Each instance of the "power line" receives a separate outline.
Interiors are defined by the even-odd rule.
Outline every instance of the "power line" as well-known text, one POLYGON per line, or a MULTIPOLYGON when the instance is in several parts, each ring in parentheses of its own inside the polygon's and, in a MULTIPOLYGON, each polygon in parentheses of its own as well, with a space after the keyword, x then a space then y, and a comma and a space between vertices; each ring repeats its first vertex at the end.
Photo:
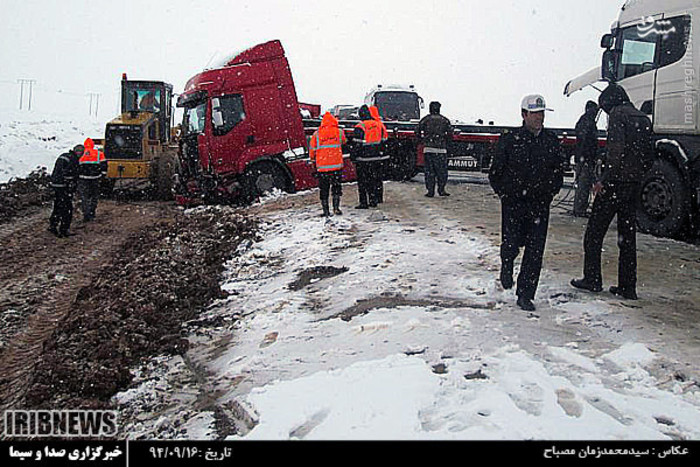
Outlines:
POLYGON ((17 81, 20 86, 20 96, 19 109, 22 110, 24 98, 24 90, 25 84, 28 85, 29 96, 28 97, 28 110, 32 110, 31 109, 33 90, 33 86, 36 80, 30 79, 18 79, 17 81))

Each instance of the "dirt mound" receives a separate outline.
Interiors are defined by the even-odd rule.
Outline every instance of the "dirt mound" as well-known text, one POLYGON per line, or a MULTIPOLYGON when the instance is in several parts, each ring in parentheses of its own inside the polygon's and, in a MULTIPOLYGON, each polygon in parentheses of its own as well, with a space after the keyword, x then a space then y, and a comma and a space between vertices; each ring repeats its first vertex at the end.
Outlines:
POLYGON ((50 186, 50 177, 47 173, 45 168, 33 172, 25 178, 14 178, 5 183, 0 183, 0 224, 8 222, 15 217, 21 212, 29 208, 44 205, 50 202, 53 198, 53 191, 50 186))
POLYGON ((256 221, 227 208, 207 207, 182 214, 173 221, 163 221, 130 237, 116 253, 113 259, 89 285, 80 290, 70 312, 44 347, 43 355, 36 367, 32 384, 25 400, 28 408, 84 408, 107 407, 111 396, 129 385, 131 378, 129 369, 138 364, 140 358, 162 354, 182 354, 188 349, 187 341, 182 337, 181 324, 195 318, 199 310, 213 300, 226 297, 219 285, 223 264, 241 241, 255 237, 256 221))

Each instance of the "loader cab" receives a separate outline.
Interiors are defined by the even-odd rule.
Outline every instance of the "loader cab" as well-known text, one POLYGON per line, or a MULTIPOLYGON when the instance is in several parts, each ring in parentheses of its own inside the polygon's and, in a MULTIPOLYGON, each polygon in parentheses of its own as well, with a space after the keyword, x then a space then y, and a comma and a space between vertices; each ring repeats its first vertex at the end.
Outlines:
POLYGON ((605 49, 603 53, 601 72, 603 80, 619 83, 625 88, 633 104, 652 118, 655 132, 697 132, 699 123, 697 112, 698 75, 699 69, 697 60, 692 57, 697 54, 690 45, 692 15, 687 11, 651 15, 640 12, 624 11, 619 20, 614 23, 610 34, 603 35, 600 46, 605 49))
POLYGON ((147 112, 153 114, 158 122, 159 132, 158 138, 161 143, 165 144, 169 142, 170 136, 171 121, 173 113, 171 104, 172 100, 173 86, 167 83, 156 81, 128 81, 124 75, 121 84, 121 108, 122 114, 129 113, 133 118, 138 113, 147 112))

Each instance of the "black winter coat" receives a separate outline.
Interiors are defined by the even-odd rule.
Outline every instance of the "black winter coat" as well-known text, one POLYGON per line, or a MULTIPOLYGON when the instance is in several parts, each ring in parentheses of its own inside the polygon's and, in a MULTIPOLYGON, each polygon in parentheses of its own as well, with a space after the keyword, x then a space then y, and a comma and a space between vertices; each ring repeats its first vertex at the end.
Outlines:
POLYGON ((576 164, 582 164, 595 163, 598 146, 598 133, 595 119, 597 111, 595 112, 588 112, 582 115, 576 124, 575 129, 577 138, 576 151, 576 164))
POLYGON ((536 136, 523 126, 513 131, 504 133, 499 139, 496 152, 490 167, 489 180, 492 187, 499 197, 512 200, 533 201, 538 200, 551 201, 560 190, 563 184, 564 159, 561 154, 559 141, 556 135, 548 130, 544 129, 536 136))
POLYGON ((57 158, 51 177, 51 186, 55 188, 67 188, 72 190, 74 189, 78 173, 79 164, 78 163, 78 156, 71 152, 63 153, 57 158))
POLYGON ((629 101, 611 109, 609 114, 608 127, 606 163, 603 170, 602 183, 638 183, 653 159, 653 147, 651 137, 652 127, 651 122, 645 114, 634 107, 629 101))
POLYGON ((427 147, 442 149, 447 149, 449 141, 452 141, 453 129, 449 119, 439 114, 430 114, 421 119, 415 133, 419 140, 427 147))

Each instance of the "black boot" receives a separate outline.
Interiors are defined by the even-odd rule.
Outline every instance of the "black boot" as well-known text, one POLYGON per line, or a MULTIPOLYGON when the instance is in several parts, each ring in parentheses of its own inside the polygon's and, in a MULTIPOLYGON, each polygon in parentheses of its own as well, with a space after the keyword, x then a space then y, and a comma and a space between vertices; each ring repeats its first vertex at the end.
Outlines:
POLYGON ((500 280, 502 285, 505 290, 510 289, 514 286, 513 275, 513 263, 503 263, 501 268, 500 275, 500 280))
POLYGON ((325 217, 330 217, 331 215, 329 207, 328 201, 324 201, 326 202, 322 202, 322 206, 323 212, 322 216, 325 217))
POLYGON ((635 290, 631 289, 627 289, 617 286, 612 286, 608 289, 612 294, 623 297, 623 298, 631 300, 637 300, 638 298, 635 290))
POLYGON ((585 278, 581 279, 573 279, 569 282, 573 287, 586 290, 593 292, 601 292, 603 287, 599 284, 595 284, 585 278))
POLYGON ((334 195, 333 200, 333 211, 334 215, 341 215, 343 214, 341 210, 340 209, 340 197, 334 195))

